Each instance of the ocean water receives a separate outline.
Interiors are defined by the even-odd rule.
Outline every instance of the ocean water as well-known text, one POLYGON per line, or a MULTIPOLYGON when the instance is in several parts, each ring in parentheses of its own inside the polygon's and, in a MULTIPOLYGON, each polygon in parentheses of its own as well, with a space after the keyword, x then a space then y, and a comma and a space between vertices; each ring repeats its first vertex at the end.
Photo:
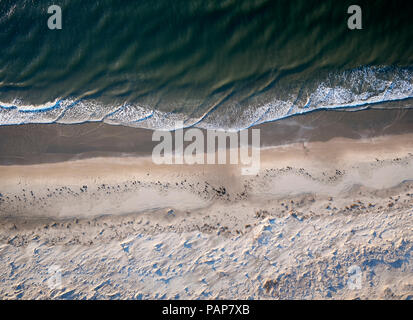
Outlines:
POLYGON ((413 1, 382 1, 292 0, 288 1, 242 0, 137 0, 133 1, 93 0, 0 0, 0 126, 33 123, 55 123, 70 124, 102 121, 109 124, 156 129, 172 129, 177 125, 230 130, 236 130, 316 110, 345 109, 351 111, 369 108, 409 108, 413 106, 413 1), (347 27, 348 7, 357 3, 362 9, 362 30, 351 30, 347 27), (54 3, 62 8, 62 30, 49 30, 47 8, 54 3))

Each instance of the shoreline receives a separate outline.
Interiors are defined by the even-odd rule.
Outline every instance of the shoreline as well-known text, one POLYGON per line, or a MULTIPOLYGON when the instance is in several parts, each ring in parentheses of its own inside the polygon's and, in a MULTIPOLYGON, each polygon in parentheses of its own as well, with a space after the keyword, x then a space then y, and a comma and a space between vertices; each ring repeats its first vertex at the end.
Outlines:
MULTIPOLYGON (((71 160, 101 157, 119 157, 123 156, 140 157, 151 155, 153 148, 158 143, 152 141, 152 130, 97 123, 86 123, 70 125, 47 124, 8 126, 0 126, 0 165, 53 163, 71 160)), ((295 143, 322 142, 337 138, 363 139, 392 135, 399 135, 411 133, 413 129, 413 109, 373 109, 350 112, 346 111, 319 111, 296 116, 278 121, 259 125, 252 128, 261 130, 261 148, 287 145, 295 143)))

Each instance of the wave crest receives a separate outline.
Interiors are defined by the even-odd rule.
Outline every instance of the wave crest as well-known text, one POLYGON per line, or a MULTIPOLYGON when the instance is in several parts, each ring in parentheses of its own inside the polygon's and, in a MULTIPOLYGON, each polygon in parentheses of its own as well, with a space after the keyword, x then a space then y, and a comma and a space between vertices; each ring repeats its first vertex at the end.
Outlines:
POLYGON ((304 82, 296 93, 285 91, 282 98, 272 98, 270 102, 264 103, 252 103, 241 107, 236 103, 217 108, 213 108, 198 118, 182 113, 170 112, 164 112, 153 109, 149 106, 136 104, 104 105, 97 100, 65 98, 41 105, 26 105, 16 98, 12 103, 0 103, 0 125, 16 125, 34 123, 51 123, 72 124, 101 121, 110 124, 152 129, 173 130, 177 124, 183 122, 185 127, 195 126, 208 129, 239 130, 267 122, 274 121, 288 117, 318 110, 326 110, 343 109, 352 111, 371 107, 378 104, 397 101, 406 100, 413 98, 413 68, 379 67, 364 67, 339 73, 330 73, 325 79, 311 82, 304 82))

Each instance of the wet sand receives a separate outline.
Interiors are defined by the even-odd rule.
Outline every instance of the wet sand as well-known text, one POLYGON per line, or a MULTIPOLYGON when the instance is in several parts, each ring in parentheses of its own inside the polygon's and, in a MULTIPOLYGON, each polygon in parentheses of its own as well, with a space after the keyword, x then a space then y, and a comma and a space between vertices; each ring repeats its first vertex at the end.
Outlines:
MULTIPOLYGON (((86 123, 77 125, 44 124, 13 126, 0 126, 0 165, 50 163, 70 160, 101 157, 123 157, 128 156, 137 157, 150 155, 157 142, 152 142, 152 130, 110 125, 103 123, 86 123)), ((334 138, 349 138, 353 139, 368 138, 409 133, 413 131, 413 109, 394 109, 390 110, 365 110, 356 112, 340 111, 320 111, 297 116, 255 127, 261 130, 261 143, 262 147, 271 146, 277 146, 300 142, 328 141, 334 138)))

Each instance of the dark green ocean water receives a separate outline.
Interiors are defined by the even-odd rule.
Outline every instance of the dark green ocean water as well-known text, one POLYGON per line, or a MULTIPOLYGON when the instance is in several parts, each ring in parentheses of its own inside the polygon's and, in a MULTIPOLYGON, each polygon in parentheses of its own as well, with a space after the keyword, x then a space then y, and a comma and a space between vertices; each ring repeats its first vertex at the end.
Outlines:
POLYGON ((350 110, 391 105, 393 101, 405 101, 403 108, 413 105, 413 1, 385 1, 293 0, 289 1, 239 0, 218 1, 196 0, 137 0, 133 1, 97 0, 22 0, 16 1, 0 0, 0 125, 31 123, 79 123, 93 121, 152 128, 171 128, 180 120, 187 126, 195 125, 208 128, 237 129, 302 113, 324 109, 346 108, 350 110), (347 26, 347 8, 352 4, 359 4, 362 10, 362 30, 349 30, 347 26), (49 30, 47 8, 54 3, 62 8, 62 30, 49 30))

